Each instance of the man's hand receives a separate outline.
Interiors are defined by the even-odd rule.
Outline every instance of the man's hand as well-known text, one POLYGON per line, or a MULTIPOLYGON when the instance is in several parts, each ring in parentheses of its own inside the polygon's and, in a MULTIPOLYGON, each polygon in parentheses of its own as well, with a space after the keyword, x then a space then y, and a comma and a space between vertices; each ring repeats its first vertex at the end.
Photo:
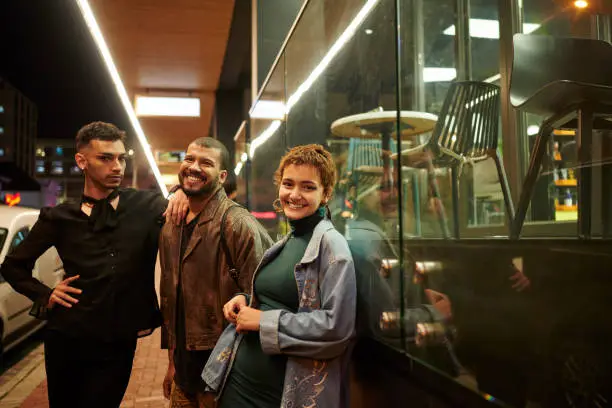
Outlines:
POLYGON ((442 315, 445 320, 450 320, 452 317, 452 310, 451 303, 447 295, 430 289, 425 289, 425 293, 431 305, 442 315))
POLYGON ((247 306, 245 306, 240 308, 240 311, 236 319, 236 331, 239 333, 243 333, 247 331, 259 331, 260 323, 261 311, 247 306))
POLYGON ((166 210, 163 215, 166 219, 166 222, 171 222, 176 225, 180 225, 182 220, 184 219, 189 209, 189 202, 187 196, 182 189, 178 189, 169 199, 168 205, 166 210))
POLYGON ((517 292, 521 292, 529 288, 531 284, 531 283, 528 277, 520 270, 519 269, 515 268, 515 272, 510 278, 510 280, 514 282, 513 283, 512 288, 516 290, 517 292))
POLYGON ((172 358, 170 358, 169 366, 168 367, 167 372, 163 381, 163 393, 165 398, 169 400, 171 395, 172 385, 174 380, 175 372, 175 367, 172 358))
POLYGON ((76 294, 81 294, 82 290, 77 288, 71 287, 70 284, 75 280, 79 279, 80 275, 77 275, 66 279, 59 283, 54 289, 50 296, 48 301, 47 308, 49 309, 53 308, 55 304, 59 304, 64 307, 71 308, 73 303, 74 304, 78 303, 78 299, 77 299, 69 295, 69 293, 76 294))
POLYGON ((242 308, 247 306, 246 299, 245 295, 237 295, 224 305, 223 310, 224 316, 230 323, 237 324, 236 320, 239 313, 242 308))

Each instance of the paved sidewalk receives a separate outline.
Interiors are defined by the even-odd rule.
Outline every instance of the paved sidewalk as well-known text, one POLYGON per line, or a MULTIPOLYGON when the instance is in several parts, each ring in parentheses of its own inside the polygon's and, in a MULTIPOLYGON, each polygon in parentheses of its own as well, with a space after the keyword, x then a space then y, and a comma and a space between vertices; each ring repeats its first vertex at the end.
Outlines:
MULTIPOLYGON (((121 407, 150 408, 168 408, 168 402, 164 399, 161 387, 168 363, 167 351, 160 349, 160 331, 156 330, 152 335, 139 340, 129 385, 121 407)), ((39 346, 15 366, 0 377, 0 408, 48 408, 46 384, 43 356, 43 347, 39 346)))

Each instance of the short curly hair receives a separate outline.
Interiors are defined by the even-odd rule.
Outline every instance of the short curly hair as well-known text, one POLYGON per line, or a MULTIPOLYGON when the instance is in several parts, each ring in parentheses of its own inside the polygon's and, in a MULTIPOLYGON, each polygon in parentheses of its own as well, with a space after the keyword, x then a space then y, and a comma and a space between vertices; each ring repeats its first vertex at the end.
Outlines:
POLYGON ((78 132, 76 136, 76 147, 78 151, 87 146, 93 140, 113 141, 120 140, 125 144, 126 138, 126 133, 113 124, 99 121, 96 121, 83 126, 78 132))
POLYGON ((318 144, 309 144, 307 145, 300 145, 292 148, 282 157, 274 176, 274 181, 277 186, 280 186, 285 168, 290 165, 310 165, 317 169, 319 174, 324 191, 327 195, 331 197, 334 187, 336 183, 337 175, 336 167, 331 154, 322 146, 318 144))

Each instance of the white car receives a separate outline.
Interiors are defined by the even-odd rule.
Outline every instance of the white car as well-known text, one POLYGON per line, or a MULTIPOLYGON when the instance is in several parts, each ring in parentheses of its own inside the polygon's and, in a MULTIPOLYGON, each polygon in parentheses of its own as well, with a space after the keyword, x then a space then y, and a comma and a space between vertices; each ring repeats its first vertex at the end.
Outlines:
MULTIPOLYGON (((33 318, 29 313, 32 303, 28 298, 14 291, 10 285, 0 275, 0 336, 1 340, 0 351, 5 351, 13 347, 40 328, 45 322, 33 318)), ((0 205, 0 263, 4 262, 5 256, 26 238, 39 216, 39 210, 22 207, 10 207, 0 205)), ((33 271, 33 276, 50 287, 55 287, 61 280, 64 274, 63 266, 56 250, 52 247, 39 257, 33 271)))

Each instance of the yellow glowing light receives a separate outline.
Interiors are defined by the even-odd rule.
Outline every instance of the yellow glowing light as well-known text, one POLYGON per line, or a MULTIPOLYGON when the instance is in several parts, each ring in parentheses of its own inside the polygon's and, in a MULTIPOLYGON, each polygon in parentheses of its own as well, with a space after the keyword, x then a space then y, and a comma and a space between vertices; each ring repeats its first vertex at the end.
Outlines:
POLYGON ((588 7, 589 3, 585 0, 576 0, 574 3, 574 5, 576 8, 583 9, 588 7))

